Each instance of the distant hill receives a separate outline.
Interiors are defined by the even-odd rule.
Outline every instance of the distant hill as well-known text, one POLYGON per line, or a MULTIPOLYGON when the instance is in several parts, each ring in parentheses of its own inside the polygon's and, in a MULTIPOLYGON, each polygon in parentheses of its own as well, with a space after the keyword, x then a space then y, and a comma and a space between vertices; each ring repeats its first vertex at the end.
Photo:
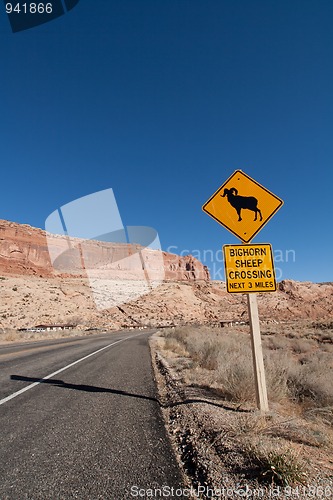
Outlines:
MULTIPOLYGON (((69 250, 66 238, 60 236, 48 235, 42 230, 6 221, 0 221, 0 327, 5 328, 23 328, 43 324, 57 324, 74 323, 83 328, 92 327, 165 326, 174 324, 197 323, 215 325, 230 321, 247 321, 246 295, 226 293, 225 282, 209 281, 208 269, 192 256, 181 257, 163 252, 163 259, 165 280, 152 291, 133 300, 104 309, 97 307, 96 298, 75 245, 69 250), (58 250, 57 271, 52 267, 47 246, 47 237, 58 250)), ((260 321, 273 322, 308 319, 320 322, 333 319, 333 283, 298 282, 285 280, 278 283, 278 292, 258 294, 260 321)), ((125 283, 127 289, 131 289, 137 278, 136 271, 123 264, 123 258, 138 251, 138 246, 89 241, 89 255, 99 256, 112 251, 116 262, 115 283, 125 283)), ((102 258, 101 271, 107 267, 108 259, 102 258)))

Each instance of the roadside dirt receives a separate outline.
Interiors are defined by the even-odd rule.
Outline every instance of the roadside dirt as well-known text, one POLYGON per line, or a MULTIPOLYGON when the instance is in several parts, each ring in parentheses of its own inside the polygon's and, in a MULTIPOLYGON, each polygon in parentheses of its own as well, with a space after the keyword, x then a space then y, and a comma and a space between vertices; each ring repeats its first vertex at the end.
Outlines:
MULTIPOLYGON (((174 368, 179 362, 173 363, 175 354, 163 349, 164 338, 158 333, 151 338, 151 350, 155 376, 166 427, 179 462, 195 492, 195 498, 278 498, 282 499, 299 498, 333 498, 333 462, 314 437, 307 433, 300 418, 282 414, 275 409, 268 415, 263 417, 249 405, 238 405, 224 400, 208 388, 194 387, 184 383, 181 376, 181 371, 174 368), (256 453, 259 447, 265 449, 288 454, 288 449, 298 460, 299 469, 292 471, 297 480, 288 484, 281 482, 272 463, 264 463, 261 456, 256 453)), ((182 359, 184 366, 189 360, 182 359)))

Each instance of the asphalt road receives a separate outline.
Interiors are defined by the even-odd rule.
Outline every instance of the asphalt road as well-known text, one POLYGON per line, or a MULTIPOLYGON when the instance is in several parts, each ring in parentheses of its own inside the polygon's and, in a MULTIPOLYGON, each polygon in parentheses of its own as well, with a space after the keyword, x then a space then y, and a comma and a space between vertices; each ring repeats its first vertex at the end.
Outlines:
POLYGON ((0 347, 0 499, 108 499, 117 500, 143 497, 138 495, 139 489, 182 487, 182 480, 164 428, 152 371, 148 342, 149 332, 122 332, 81 338, 63 339, 0 347), (66 370, 56 373, 71 364, 66 370))

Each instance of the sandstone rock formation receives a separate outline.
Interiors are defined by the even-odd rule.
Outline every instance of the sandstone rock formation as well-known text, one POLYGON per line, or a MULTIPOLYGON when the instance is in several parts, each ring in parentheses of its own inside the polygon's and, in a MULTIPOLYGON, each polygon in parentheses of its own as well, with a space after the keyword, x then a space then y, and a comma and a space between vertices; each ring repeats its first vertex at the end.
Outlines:
MULTIPOLYGON (((163 253, 164 280, 147 294, 102 309, 96 298, 102 289, 94 290, 82 262, 82 256, 99 272, 109 270, 122 286, 122 291, 131 290, 136 281, 138 270, 131 268, 131 257, 137 255, 141 247, 137 246, 88 241, 72 240, 70 249, 66 237, 47 235, 43 230, 0 220, 0 328, 26 328, 41 324, 61 324, 68 323, 79 324, 83 328, 93 327, 118 328, 132 326, 163 326, 174 324, 196 323, 218 325, 223 321, 247 321, 246 295, 226 293, 225 282, 209 281, 209 271, 197 260, 190 255, 185 257, 163 253), (52 267, 47 246, 47 237, 54 246, 56 258, 52 267)), ((260 318, 262 322, 276 322, 307 319, 319 321, 333 319, 333 283, 320 284, 285 280, 279 283, 278 292, 258 294, 260 318)), ((154 254, 141 252, 143 261, 150 264, 145 267, 154 274, 156 270, 154 254)))
POLYGON ((45 234, 42 230, 33 228, 29 226, 17 224, 11 222, 0 220, 0 274, 25 275, 39 275, 42 277, 52 276, 53 272, 50 263, 45 234))
POLYGON ((87 270, 113 270, 115 277, 132 278, 141 277, 142 265, 154 274, 161 275, 159 266, 163 266, 163 280, 185 281, 210 280, 208 268, 202 265, 199 261, 190 255, 183 257, 177 255, 145 249, 139 245, 116 243, 101 242, 93 240, 84 240, 49 234, 42 230, 26 225, 0 220, 0 275, 27 275, 43 277, 70 276, 87 277, 87 270), (132 258, 141 253, 141 260, 132 258))

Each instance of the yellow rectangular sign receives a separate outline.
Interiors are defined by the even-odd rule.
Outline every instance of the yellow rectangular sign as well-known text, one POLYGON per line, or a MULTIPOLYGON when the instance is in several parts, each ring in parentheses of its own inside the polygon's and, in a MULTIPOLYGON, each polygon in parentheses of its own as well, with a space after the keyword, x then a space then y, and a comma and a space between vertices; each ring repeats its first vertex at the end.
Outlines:
POLYGON ((276 283, 272 252, 272 248, 270 244, 244 244, 242 245, 224 245, 223 247, 227 290, 229 293, 270 292, 276 291, 276 283))

